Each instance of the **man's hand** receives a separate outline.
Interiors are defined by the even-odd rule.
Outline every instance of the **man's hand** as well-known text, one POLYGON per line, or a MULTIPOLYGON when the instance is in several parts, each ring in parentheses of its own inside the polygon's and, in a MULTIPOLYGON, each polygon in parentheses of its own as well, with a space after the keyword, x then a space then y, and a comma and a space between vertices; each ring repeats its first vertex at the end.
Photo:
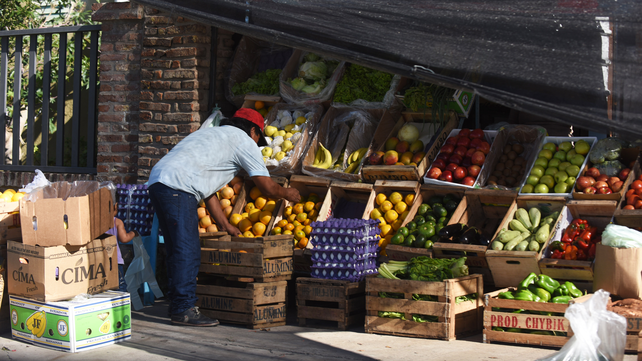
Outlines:
POLYGON ((284 198, 291 202, 298 203, 300 202, 301 198, 299 191, 295 188, 285 188, 286 193, 284 198))
POLYGON ((226 227, 226 228, 221 230, 221 231, 226 232, 232 236, 238 236, 242 234, 238 228, 231 225, 231 224, 226 227))

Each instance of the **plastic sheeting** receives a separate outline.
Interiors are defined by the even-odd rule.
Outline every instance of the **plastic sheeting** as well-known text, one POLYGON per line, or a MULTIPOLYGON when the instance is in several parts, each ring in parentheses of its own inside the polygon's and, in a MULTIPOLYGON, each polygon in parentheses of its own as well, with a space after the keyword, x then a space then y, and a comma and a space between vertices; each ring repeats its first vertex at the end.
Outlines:
POLYGON ((443 85, 475 90, 478 95, 495 102, 557 121, 599 131, 616 130, 625 135, 642 134, 642 65, 639 46, 642 35, 641 2, 633 0, 531 0, 507 2, 503 0, 483 1, 423 1, 341 0, 318 1, 304 0, 142 0, 141 3, 235 32, 304 50, 317 52, 370 67, 443 85))

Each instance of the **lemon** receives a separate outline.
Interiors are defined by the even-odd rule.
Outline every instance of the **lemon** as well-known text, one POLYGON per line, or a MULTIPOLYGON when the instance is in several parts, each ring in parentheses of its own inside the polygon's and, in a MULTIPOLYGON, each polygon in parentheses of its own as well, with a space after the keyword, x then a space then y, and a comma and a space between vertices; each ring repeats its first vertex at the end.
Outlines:
POLYGON ((387 200, 386 194, 380 193, 376 195, 376 201, 377 205, 381 205, 383 202, 387 200))
POLYGON ((287 132, 284 137, 285 140, 286 138, 286 140, 291 138, 293 135, 293 133, 289 132, 287 132))
POLYGON ((384 217, 388 223, 392 223, 396 221, 397 220, 399 216, 397 212, 394 210, 390 210, 385 213, 384 217))
POLYGON ((382 215, 379 209, 373 209, 370 214, 370 218, 373 219, 377 219, 381 217, 382 215))
POLYGON ((392 204, 395 205, 403 200, 403 196, 398 192, 394 192, 390 195, 389 199, 392 204))
POLYGON ((284 129, 286 133, 293 131, 291 130, 297 125, 293 124, 289 124, 285 126, 284 129))
POLYGON ((308 120, 303 116, 297 117, 295 121, 296 125, 300 125, 306 122, 308 120))
POLYGON ((273 149, 267 146, 263 148, 262 151, 261 151, 264 158, 264 161, 272 155, 273 151, 273 149))

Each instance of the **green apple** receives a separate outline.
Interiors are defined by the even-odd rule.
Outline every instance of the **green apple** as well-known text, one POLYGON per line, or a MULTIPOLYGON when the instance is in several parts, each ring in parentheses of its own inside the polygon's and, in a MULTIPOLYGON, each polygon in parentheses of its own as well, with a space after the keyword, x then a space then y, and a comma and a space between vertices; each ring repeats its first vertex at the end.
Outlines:
POLYGON ((551 142, 547 143, 542 146, 542 149, 546 149, 551 151, 551 153, 557 151, 557 145, 551 142))
POLYGON ((571 163, 566 161, 567 162, 561 162, 558 166, 558 170, 563 171, 565 171, 566 168, 571 165, 571 163))
POLYGON ((556 158, 554 158, 550 160, 548 164, 548 167, 558 168, 560 163, 561 163, 560 159, 556 158))
POLYGON ((274 159, 278 161, 279 161, 285 157, 286 155, 286 153, 282 151, 281 151, 277 153, 274 159))
POLYGON ((555 183, 553 176, 549 175, 545 175, 540 178, 540 184, 544 184, 550 189, 552 189, 554 187, 555 183))
POLYGON ((274 126, 267 126, 264 131, 265 135, 269 137, 271 137, 279 130, 274 126))
POLYGON ((530 184, 527 184, 523 186, 521 190, 522 193, 533 193, 534 187, 534 186, 530 184))
POLYGON ((539 177, 535 175, 529 175, 529 176, 526 181, 527 184, 530 185, 534 186, 538 184, 539 182, 540 177, 539 177))
POLYGON ((553 151, 552 151, 548 149, 543 149, 538 153, 538 157, 543 157, 549 160, 553 158, 553 151))
POLYGON ((584 155, 588 154, 589 151, 591 146, 590 145, 589 143, 584 140, 579 140, 575 145, 575 151, 579 154, 584 155))
POLYGON ((561 150, 554 153, 553 157, 562 161, 566 160, 566 152, 562 150, 561 150))
POLYGON ((559 149, 564 151, 567 152, 573 148, 572 143, 568 141, 563 141, 565 142, 560 143, 558 147, 559 149))
POLYGON ((573 165, 581 166, 584 162, 585 158, 584 156, 580 154, 576 154, 570 161, 573 165))
POLYGON ((538 177, 540 177, 544 175, 545 170, 543 167, 536 165, 531 169, 530 175, 534 175, 538 177))
POLYGON ((267 147, 267 146, 263 148, 261 152, 264 157, 271 157, 272 153, 273 153, 273 149, 271 147, 267 147))
POLYGON ((555 175, 558 171, 558 169, 554 167, 550 167, 545 170, 545 175, 555 175))
POLYGON ((578 173, 579 175, 580 168, 576 165, 569 165, 565 170, 566 173, 571 177, 577 177, 578 173))
POLYGON ((577 154, 575 150, 573 149, 568 152, 567 151, 566 157, 566 161, 567 161, 571 162, 569 161, 577 154))
POLYGON ((537 193, 548 193, 549 191, 549 187, 545 184, 539 183, 541 184, 536 185, 534 189, 534 192, 537 193))
POLYGON ((565 183, 568 178, 569 178, 568 174, 564 171, 557 171, 559 172, 555 173, 554 178, 556 183, 565 183))
POLYGON ((554 190, 555 193, 568 193, 568 188, 569 186, 565 183, 559 183, 555 185, 554 190))
POLYGON ((571 186, 573 186, 574 185, 576 181, 576 177, 568 177, 565 182, 566 183, 571 186))
POLYGON ((534 165, 538 165, 544 168, 545 168, 548 166, 548 162, 549 162, 547 158, 543 157, 538 157, 534 163, 534 165))

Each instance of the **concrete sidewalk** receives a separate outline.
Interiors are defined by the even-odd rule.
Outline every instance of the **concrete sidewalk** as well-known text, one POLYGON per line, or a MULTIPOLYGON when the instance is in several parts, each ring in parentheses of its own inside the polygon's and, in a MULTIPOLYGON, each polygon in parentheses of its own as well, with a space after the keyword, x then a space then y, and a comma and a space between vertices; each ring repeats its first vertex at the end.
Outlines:
MULTIPOLYGON (((534 360, 552 354, 556 349, 498 344, 483 344, 481 334, 460 340, 448 341, 366 334, 360 326, 347 331, 337 331, 294 326, 296 322, 296 314, 288 314, 288 325, 264 330, 252 330, 238 326, 222 325, 212 328, 179 327, 171 325, 166 317, 167 303, 161 299, 155 305, 133 312, 133 338, 129 341, 75 354, 50 350, 13 340, 10 333, 0 334, 0 360, 20 361, 25 360, 186 360, 288 360, 296 361, 315 360, 437 360, 534 360)), ((637 360, 637 355, 625 355, 625 361, 637 360)))

